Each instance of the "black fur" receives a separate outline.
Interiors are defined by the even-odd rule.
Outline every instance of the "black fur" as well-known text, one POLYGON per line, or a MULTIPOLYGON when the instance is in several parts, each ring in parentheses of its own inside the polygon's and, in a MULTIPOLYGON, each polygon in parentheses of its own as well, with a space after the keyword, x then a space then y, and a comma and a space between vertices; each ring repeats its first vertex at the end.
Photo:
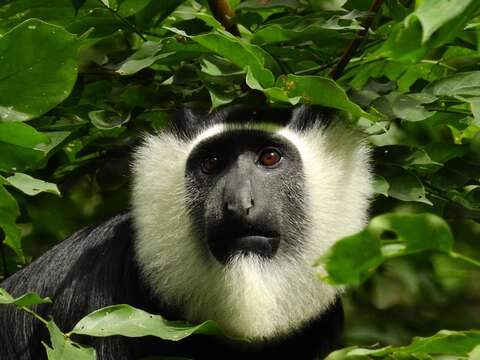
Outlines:
POLYGON ((183 109, 173 114, 173 120, 171 124, 171 131, 181 138, 188 140, 192 139, 207 127, 220 123, 233 123, 242 124, 251 122, 255 123, 264 122, 287 126, 298 131, 306 131, 315 123, 321 123, 325 126, 329 125, 333 117, 334 111, 333 109, 316 106, 310 106, 304 105, 294 108, 278 108, 270 107, 258 108, 246 105, 236 105, 223 108, 210 115, 196 112, 191 109, 183 109))

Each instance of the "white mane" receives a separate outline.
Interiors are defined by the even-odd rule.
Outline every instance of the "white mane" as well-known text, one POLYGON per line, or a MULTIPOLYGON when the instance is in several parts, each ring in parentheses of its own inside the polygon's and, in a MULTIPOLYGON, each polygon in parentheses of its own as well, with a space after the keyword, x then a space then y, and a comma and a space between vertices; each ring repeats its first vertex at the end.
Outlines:
MULTIPOLYGON (((137 236, 135 249, 137 260, 141 265, 142 274, 156 296, 167 304, 175 304, 182 310, 185 319, 191 322, 199 322, 210 319, 215 320, 229 335, 252 340, 273 338, 300 328, 304 323, 325 311, 332 303, 340 290, 318 280, 316 272, 323 270, 312 268, 313 262, 338 239, 358 231, 365 225, 369 200, 372 190, 368 148, 344 125, 336 125, 326 129, 318 127, 301 134, 284 127, 273 130, 296 146, 301 156, 305 175, 305 205, 309 223, 307 238, 298 240, 305 244, 303 250, 290 255, 280 249, 277 256, 268 260, 255 256, 238 256, 226 265, 219 264, 209 252, 204 241, 195 238, 184 200, 189 196, 185 182, 185 164, 191 149, 200 141, 230 129, 233 126, 217 125, 206 130, 191 142, 185 142, 168 133, 148 137, 136 153, 134 164, 133 213, 137 236)), ((233 125, 238 129, 242 125, 233 125)))

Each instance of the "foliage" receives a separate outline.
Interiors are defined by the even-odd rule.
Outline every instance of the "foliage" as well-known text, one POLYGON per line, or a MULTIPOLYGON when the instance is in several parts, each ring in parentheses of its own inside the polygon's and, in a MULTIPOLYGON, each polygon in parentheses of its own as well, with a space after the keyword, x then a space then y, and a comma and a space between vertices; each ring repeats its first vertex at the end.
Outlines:
MULTIPOLYGON (((347 314, 346 345, 354 346, 330 354, 331 359, 355 357, 426 358, 443 355, 474 359, 479 357, 480 339, 476 329, 480 329, 480 272, 479 268, 480 204, 480 2, 473 0, 383 0, 319 0, 231 1, 238 35, 225 30, 204 0, 5 0, 0 6, 0 226, 5 238, 1 250, 4 277, 77 229, 128 207, 129 155, 140 133, 164 128, 170 110, 187 105, 212 109, 232 103, 289 105, 309 103, 332 107, 342 112, 344 117, 365 132, 373 148, 377 192, 370 225, 360 233, 341 240, 321 259, 329 273, 327 281, 356 285, 345 297, 347 314), (376 343, 388 346, 380 349, 364 348, 376 343)), ((44 320, 51 334, 53 348, 46 347, 50 358, 94 359, 93 351, 76 345, 51 322, 44 320)), ((143 317, 137 310, 122 306, 87 316, 106 325, 121 325, 131 311, 143 317)), ((16 305, 35 316, 28 306, 43 299, 29 295, 16 305)), ((1 292, 0 303, 11 303, 16 300, 1 292)), ((117 329, 111 333, 134 336, 117 329)))

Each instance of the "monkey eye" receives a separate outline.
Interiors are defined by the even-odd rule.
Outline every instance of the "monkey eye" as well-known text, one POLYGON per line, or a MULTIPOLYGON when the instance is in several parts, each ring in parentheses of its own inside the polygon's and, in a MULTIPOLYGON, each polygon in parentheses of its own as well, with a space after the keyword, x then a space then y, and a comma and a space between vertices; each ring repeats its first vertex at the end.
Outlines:
POLYGON ((220 165, 220 158, 216 155, 210 155, 202 160, 201 164, 201 168, 202 172, 209 175, 215 173, 218 169, 220 165))
POLYGON ((262 150, 259 157, 258 162, 261 165, 266 167, 270 167, 275 165, 280 161, 282 157, 279 151, 275 149, 269 148, 262 150))

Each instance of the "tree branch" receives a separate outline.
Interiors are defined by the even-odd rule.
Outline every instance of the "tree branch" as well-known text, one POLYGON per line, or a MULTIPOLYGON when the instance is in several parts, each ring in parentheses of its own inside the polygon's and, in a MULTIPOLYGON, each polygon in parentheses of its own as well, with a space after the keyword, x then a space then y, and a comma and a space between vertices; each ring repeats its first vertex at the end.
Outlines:
POLYGON ((330 76, 335 80, 339 78, 342 74, 348 64, 355 54, 359 46, 364 39, 369 29, 378 10, 383 2, 383 0, 373 0, 373 1, 369 9, 369 14, 362 23, 362 29, 358 31, 356 35, 349 45, 345 50, 340 60, 330 72, 330 76))
POLYGON ((208 0, 208 3, 214 17, 224 26, 227 31, 236 36, 240 35, 237 25, 231 20, 235 17, 235 13, 230 6, 228 0, 208 0))

